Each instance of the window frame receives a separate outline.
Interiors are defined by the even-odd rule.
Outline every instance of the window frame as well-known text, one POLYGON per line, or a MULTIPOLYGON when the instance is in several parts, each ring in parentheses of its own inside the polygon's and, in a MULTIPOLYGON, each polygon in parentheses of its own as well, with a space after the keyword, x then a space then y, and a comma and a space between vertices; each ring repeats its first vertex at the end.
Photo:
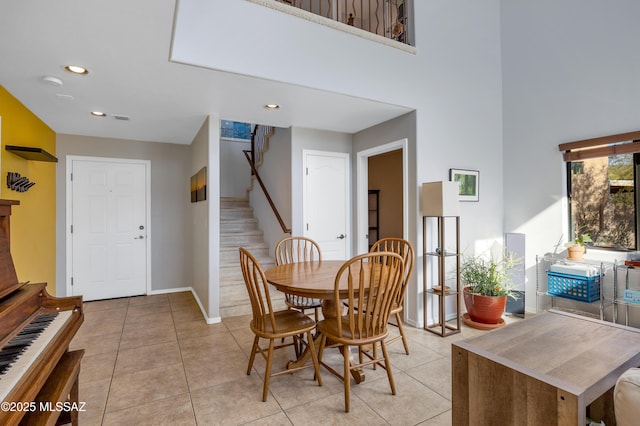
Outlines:
MULTIPOLYGON (((620 247, 612 248, 594 245, 588 245, 589 248, 615 252, 628 252, 640 250, 640 236, 638 232, 640 221, 640 213, 638 207, 640 204, 640 185, 637 178, 640 174, 640 152, 633 152, 632 162, 633 164, 634 212, 634 224, 635 246, 634 248, 621 249, 620 247)), ((572 180, 573 172, 572 167, 573 163, 583 162, 584 160, 593 158, 610 157, 617 153, 610 153, 609 155, 605 155, 566 162, 566 176, 567 204, 569 233, 569 241, 573 241, 577 237, 574 233, 574 227, 572 203, 572 180)))
POLYGON ((251 142, 254 127, 253 123, 234 121, 236 120, 224 120, 220 119, 220 139, 222 140, 236 142, 242 142, 244 143, 251 142), (223 127, 222 123, 223 121, 227 122, 244 124, 248 125, 249 129, 249 138, 238 138, 226 136, 223 136, 223 127))
POLYGON ((634 192, 634 213, 635 243, 636 245, 634 249, 621 250, 618 248, 612 248, 592 246, 594 248, 612 251, 624 252, 640 250, 640 236, 638 232, 639 228, 640 218, 639 205, 640 207, 640 195, 638 177, 640 173, 640 130, 623 133, 587 139, 564 143, 559 144, 558 148, 563 154, 563 159, 566 163, 566 177, 567 191, 569 234, 573 240, 573 226, 571 176, 571 161, 582 161, 590 158, 609 157, 618 154, 633 154, 634 192))

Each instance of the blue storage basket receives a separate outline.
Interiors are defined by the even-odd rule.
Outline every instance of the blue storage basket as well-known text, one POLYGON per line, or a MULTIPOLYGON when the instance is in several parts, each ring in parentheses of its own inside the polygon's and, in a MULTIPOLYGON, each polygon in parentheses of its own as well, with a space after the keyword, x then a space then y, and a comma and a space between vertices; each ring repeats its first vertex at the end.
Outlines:
POLYGON ((640 290, 626 289, 623 295, 623 299, 624 301, 629 303, 640 304, 640 290))
POLYGON ((600 275, 588 277, 572 275, 549 271, 547 271, 548 279, 548 286, 547 293, 551 295, 589 303, 596 301, 600 299, 600 275))

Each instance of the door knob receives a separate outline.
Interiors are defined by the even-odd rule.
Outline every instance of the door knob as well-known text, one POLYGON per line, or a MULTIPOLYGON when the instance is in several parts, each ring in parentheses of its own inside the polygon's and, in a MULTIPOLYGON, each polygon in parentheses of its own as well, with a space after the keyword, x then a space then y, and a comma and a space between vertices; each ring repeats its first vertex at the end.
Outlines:
POLYGON ((139 237, 134 237, 134 239, 144 239, 144 236, 142 235, 137 236, 139 237))
POLYGON ((339 239, 343 239, 347 237, 343 234, 341 234, 336 238, 339 239))

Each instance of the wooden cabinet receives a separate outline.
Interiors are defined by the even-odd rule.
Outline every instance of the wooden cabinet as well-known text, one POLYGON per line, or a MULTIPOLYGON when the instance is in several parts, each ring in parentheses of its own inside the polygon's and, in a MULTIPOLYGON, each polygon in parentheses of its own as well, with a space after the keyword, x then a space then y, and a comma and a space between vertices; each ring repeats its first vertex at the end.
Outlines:
POLYGON ((443 337, 460 332, 460 240, 459 236, 460 226, 460 216, 423 216, 423 266, 424 328, 443 337), (438 318, 434 323, 429 324, 430 315, 438 318), (455 319, 449 318, 453 312, 455 319))
POLYGON ((612 390, 619 376, 629 368, 640 366, 640 331, 630 328, 582 316, 551 310, 473 338, 452 343, 452 425, 498 425, 511 424, 581 426, 586 424, 587 412, 592 420, 610 425, 615 424, 612 390))

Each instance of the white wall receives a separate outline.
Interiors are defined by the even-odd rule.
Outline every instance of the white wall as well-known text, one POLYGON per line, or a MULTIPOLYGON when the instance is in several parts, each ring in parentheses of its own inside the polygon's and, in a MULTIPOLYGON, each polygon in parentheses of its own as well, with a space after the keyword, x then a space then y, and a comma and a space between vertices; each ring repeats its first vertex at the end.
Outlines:
MULTIPOLYGON (((558 150, 559 143, 638 130, 640 126, 637 115, 640 108, 640 57, 638 53, 640 2, 633 0, 618 0, 614 4, 597 0, 565 0, 561 2, 550 0, 504 0, 501 8, 504 108, 504 163, 505 231, 526 233, 527 310, 535 310, 535 255, 552 252, 557 241, 567 242, 568 237, 565 166, 558 150)), ((601 257, 607 254, 597 250, 589 250, 588 257, 601 257)))
MULTIPOLYGON (((395 104, 404 105, 408 94, 417 99, 414 82, 424 78, 420 68, 420 57, 321 25, 247 1, 215 2, 204 0, 181 0, 177 9, 177 21, 189 24, 181 27, 173 41, 172 57, 174 61, 196 64, 219 70, 284 82, 372 99, 385 100, 395 104), (402 70, 400 78, 395 78, 397 70, 402 70), (229 37, 230 34, 242 34, 242 37, 229 37), (195 38, 201 43, 192 43, 195 38)), ((466 0, 462 3, 475 4, 470 0, 466 0)))
MULTIPOLYGON (((264 154, 263 163, 258 172, 266 187, 286 226, 292 228, 291 199, 291 129, 276 128, 274 134, 270 137, 268 150, 264 154)), ((264 234, 264 240, 269 246, 269 253, 273 254, 278 241, 288 236, 282 229, 258 182, 254 179, 249 197, 251 206, 254 210, 254 217, 258 219, 260 228, 264 234)))
MULTIPOLYGON (((416 29, 417 45, 420 49, 422 77, 413 81, 421 95, 416 115, 416 178, 413 191, 418 191, 423 182, 449 180, 449 168, 478 170, 480 174, 479 202, 460 202, 460 223, 461 252, 468 253, 480 252, 496 241, 502 241, 503 230, 502 119, 502 105, 499 1, 433 1, 425 2, 415 1, 414 6, 417 19, 416 29)), ((415 231, 416 251, 422 251, 422 213, 420 209, 420 196, 414 193, 416 201, 415 231)), ((422 279, 422 263, 420 258, 416 266, 418 282, 422 279)), ((422 325, 422 311, 418 310, 416 320, 422 325)), ((418 297, 418 307, 422 303, 418 297)))
POLYGON ((220 126, 218 117, 209 115, 191 144, 191 175, 195 174, 203 167, 207 167, 207 200, 190 204, 190 209, 193 240, 192 245, 193 249, 192 256, 193 280, 192 287, 199 303, 205 314, 208 323, 220 322, 219 296, 220 206, 219 200, 220 196, 218 177, 220 173, 220 126))
MULTIPOLYGON (((209 285, 208 314, 207 323, 221 322, 219 304, 220 306, 220 186, 216 184, 215 179, 208 177, 208 191, 209 209, 208 216, 210 224, 215 224, 209 227, 209 257, 208 261, 209 275, 209 285)), ((214 115, 209 115, 208 122, 208 145, 209 147, 207 159, 212 176, 220 177, 220 120, 218 116, 214 115)))
POLYGON ((247 195, 247 188, 249 187, 251 172, 250 167, 242 150, 251 150, 251 142, 232 141, 223 138, 220 142, 220 175, 219 177, 221 197, 226 197, 245 198, 247 195))
POLYGON ((211 248, 209 242, 209 234, 210 228, 213 224, 209 221, 209 210, 212 198, 210 191, 210 182, 216 182, 210 177, 214 174, 207 160, 209 151, 209 136, 208 129, 210 119, 206 119, 191 144, 191 153, 190 176, 194 175, 203 167, 207 167, 207 200, 190 204, 190 215, 192 242, 192 250, 191 265, 193 273, 193 281, 191 286, 202 309, 206 311, 207 317, 211 317, 208 301, 210 297, 210 292, 209 259, 211 248))

